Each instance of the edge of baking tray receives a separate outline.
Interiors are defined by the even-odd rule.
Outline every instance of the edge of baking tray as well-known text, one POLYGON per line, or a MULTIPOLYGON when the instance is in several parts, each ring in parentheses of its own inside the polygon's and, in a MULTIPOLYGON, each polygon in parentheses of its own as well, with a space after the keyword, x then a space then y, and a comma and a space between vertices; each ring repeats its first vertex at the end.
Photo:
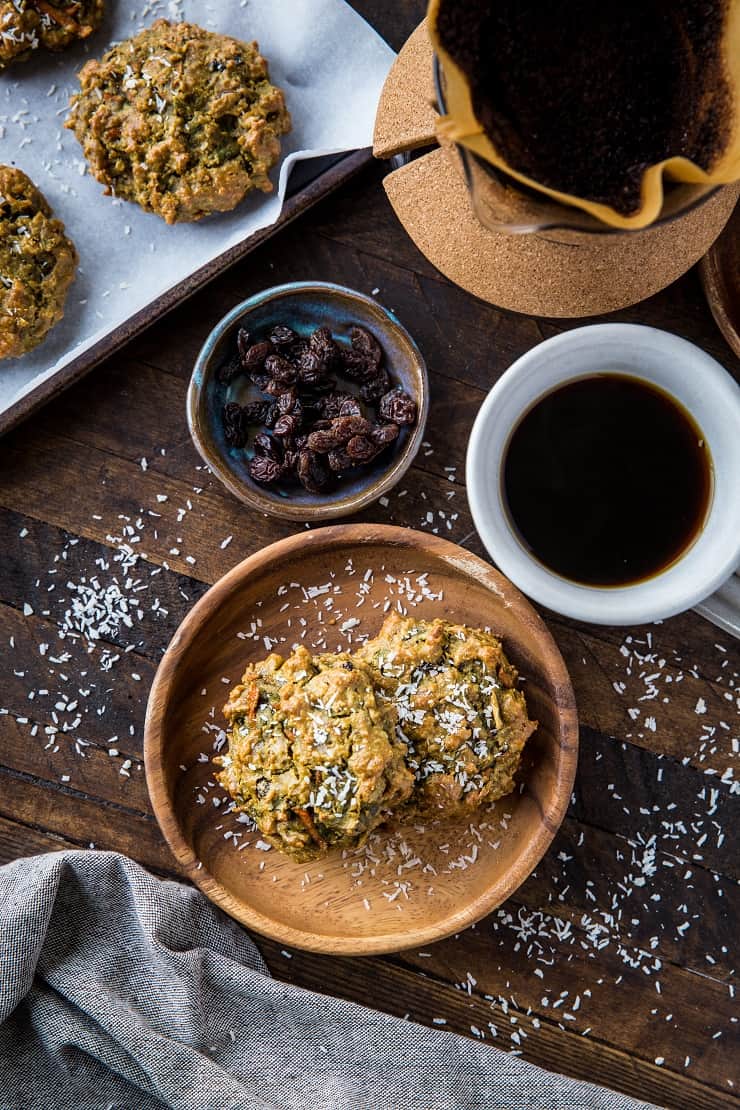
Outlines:
POLYGON ((327 168, 285 200, 281 214, 275 223, 258 231, 197 270, 132 316, 54 374, 36 385, 0 413, 0 435, 9 431, 31 415, 55 396, 78 381, 108 357, 260 245, 374 161, 371 148, 364 148, 339 157, 327 168))

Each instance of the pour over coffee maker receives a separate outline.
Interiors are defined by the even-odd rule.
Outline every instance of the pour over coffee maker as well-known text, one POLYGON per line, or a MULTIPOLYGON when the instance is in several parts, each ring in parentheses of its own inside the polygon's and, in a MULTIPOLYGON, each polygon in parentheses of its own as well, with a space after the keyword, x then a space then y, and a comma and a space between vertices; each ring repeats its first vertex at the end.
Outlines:
MULTIPOLYGON (((385 179, 385 190, 396 213, 417 246, 442 273, 468 291, 496 305, 529 314, 558 317, 587 317, 623 308, 652 295, 678 278, 705 254, 728 220, 740 193, 740 122, 733 115, 725 141, 728 148, 718 174, 705 173, 684 159, 672 159, 673 172, 647 171, 635 216, 543 186, 509 164, 489 141, 460 88, 460 72, 440 45, 438 27, 424 21, 405 44, 386 82, 376 117, 374 152, 378 158, 391 158, 394 169, 385 179)), ((740 89, 740 1, 726 0, 723 49, 731 60, 726 101, 740 89)), ((470 26, 470 8, 504 8, 503 4, 468 4, 451 0, 432 0, 428 19, 435 21, 441 4, 460 9, 460 26, 470 26)))

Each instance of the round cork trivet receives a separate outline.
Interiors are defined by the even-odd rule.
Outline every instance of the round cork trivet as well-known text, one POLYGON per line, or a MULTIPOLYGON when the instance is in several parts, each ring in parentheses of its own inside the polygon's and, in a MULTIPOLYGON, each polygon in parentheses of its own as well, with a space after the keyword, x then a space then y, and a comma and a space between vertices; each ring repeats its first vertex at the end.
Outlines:
POLYGON ((384 181, 385 191, 404 228, 425 256, 450 280, 491 304, 527 314, 556 317, 584 317, 613 311, 645 299, 678 278, 705 253, 727 222, 740 192, 738 184, 723 188, 699 208, 665 226, 644 232, 613 236, 599 236, 586 245, 557 242, 536 234, 520 235, 489 231, 475 218, 465 184, 451 157, 439 148, 388 175, 384 181))
POLYGON ((436 144, 436 96, 433 79, 433 52, 424 20, 405 43, 386 79, 377 109, 373 141, 373 151, 376 158, 387 159, 398 153, 436 144))
MULTIPOLYGON (((560 233, 514 234, 487 230, 474 215, 456 150, 437 148, 389 174, 384 182, 387 195, 401 223, 421 251, 449 279, 480 298, 498 306, 527 314, 557 317, 585 317, 613 311, 641 301, 676 280, 705 254, 728 220, 740 192, 740 184, 724 187, 700 206, 668 224, 622 235, 577 235, 572 242, 560 233)), ((381 158, 436 142, 431 45, 423 22, 406 43, 390 72, 379 103, 375 132, 375 154, 381 158)))

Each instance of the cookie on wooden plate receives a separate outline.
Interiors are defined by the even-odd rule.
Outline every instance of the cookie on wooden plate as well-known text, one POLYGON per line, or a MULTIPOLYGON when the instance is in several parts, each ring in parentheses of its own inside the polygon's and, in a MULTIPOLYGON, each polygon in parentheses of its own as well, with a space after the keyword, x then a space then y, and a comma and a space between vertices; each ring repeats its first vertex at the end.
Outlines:
POLYGON ((529 719, 524 694, 517 688, 518 672, 507 659, 499 639, 487 631, 438 619, 429 622, 392 611, 375 637, 364 642, 353 658, 369 667, 378 688, 379 698, 394 705, 398 715, 398 731, 407 748, 407 761, 417 781, 405 815, 430 820, 472 815, 483 805, 510 794, 515 789, 515 778, 526 742, 537 726, 529 719))
POLYGON ((282 91, 270 83, 267 65, 256 45, 205 30, 193 24, 158 20, 149 28, 110 49, 101 60, 89 61, 80 72, 80 92, 72 98, 70 116, 66 124, 77 136, 94 177, 105 186, 105 192, 137 203, 144 209, 162 216, 169 223, 197 220, 209 214, 232 210, 252 190, 268 192, 274 188, 268 174, 280 156, 280 136, 290 131, 291 122, 282 91))
POLYGON ((54 217, 48 202, 29 178, 18 168, 0 165, 0 359, 19 357, 37 346, 62 317, 67 294, 75 275, 78 257, 75 247, 65 233, 64 224, 54 217))
POLYGON ((313 656, 300 643, 287 658, 273 652, 264 660, 248 666, 239 685, 232 690, 224 710, 230 729, 229 751, 214 760, 223 768, 216 776, 235 802, 235 808, 248 814, 270 843, 291 857, 303 861, 323 857, 329 849, 357 848, 411 793, 414 777, 404 764, 405 747, 395 734, 396 712, 390 705, 379 703, 368 668, 345 653, 323 653, 313 656))
POLYGON ((0 0, 0 70, 12 62, 25 60, 39 47, 54 51, 60 51, 93 33, 101 23, 105 8, 104 0, 9 0, 0 0))

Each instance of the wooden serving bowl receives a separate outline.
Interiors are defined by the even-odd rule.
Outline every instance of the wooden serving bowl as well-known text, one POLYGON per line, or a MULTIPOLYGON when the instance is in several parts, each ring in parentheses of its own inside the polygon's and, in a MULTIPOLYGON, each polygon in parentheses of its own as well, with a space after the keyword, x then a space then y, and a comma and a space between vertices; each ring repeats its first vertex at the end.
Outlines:
POLYGON ((149 697, 145 734, 145 767, 150 796, 159 824, 182 869, 211 900, 249 928, 292 946, 325 953, 372 954, 419 946, 463 930, 502 903, 528 876, 547 849, 567 810, 576 768, 578 735, 574 696, 564 662, 544 623, 520 592, 489 565, 451 542, 403 528, 362 524, 328 527, 286 538, 247 558, 213 586, 183 621, 160 664, 149 697), (471 820, 382 829, 375 834, 370 848, 344 857, 337 852, 313 863, 298 863, 270 848, 231 812, 210 761, 225 699, 249 660, 264 656, 268 647, 286 653, 298 639, 317 650, 354 649, 360 635, 374 635, 381 625, 387 601, 423 618, 439 617, 493 630, 502 637, 505 650, 520 671, 531 714, 540 724, 525 750, 520 789, 471 820))
POLYGON ((740 358, 740 206, 739 202, 721 234, 698 265, 704 292, 715 320, 730 347, 736 355, 740 358))

